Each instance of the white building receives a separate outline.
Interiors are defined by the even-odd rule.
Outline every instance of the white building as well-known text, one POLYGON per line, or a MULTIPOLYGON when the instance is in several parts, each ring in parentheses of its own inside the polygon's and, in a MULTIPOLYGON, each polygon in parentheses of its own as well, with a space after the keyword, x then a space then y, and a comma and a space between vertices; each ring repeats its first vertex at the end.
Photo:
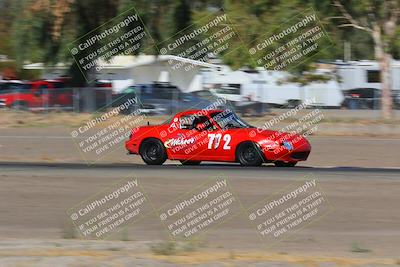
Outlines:
MULTIPOLYGON (((141 55, 137 56, 115 56, 111 62, 100 62, 101 70, 95 73, 97 80, 113 80, 118 81, 129 80, 135 84, 148 84, 156 81, 163 82, 168 81, 185 91, 189 90, 193 80, 202 68, 218 69, 220 66, 170 55, 162 55, 158 56, 148 55, 141 55)), ((61 63, 47 68, 43 63, 35 63, 33 64, 25 64, 23 69, 33 69, 42 71, 42 78, 47 79, 54 79, 66 73, 67 67, 61 63)), ((122 88, 114 88, 118 90, 122 88)))
POLYGON ((323 106, 336 107, 340 106, 343 100, 343 95, 337 82, 334 78, 327 82, 315 82, 302 86, 296 83, 286 81, 290 74, 284 71, 269 71, 260 69, 256 71, 239 70, 237 71, 224 71, 209 73, 203 80, 205 85, 219 84, 226 85, 220 89, 213 90, 222 98, 231 87, 232 95, 224 97, 234 101, 239 101, 235 95, 240 88, 240 95, 249 100, 278 105, 285 105, 290 103, 303 102, 306 100, 315 99, 314 106, 323 106))
MULTIPOLYGON (((270 103, 283 104, 289 100, 298 100, 302 101, 311 97, 315 97, 320 105, 338 106, 343 98, 341 90, 361 88, 372 88, 381 89, 379 67, 377 61, 351 61, 347 62, 339 61, 331 63, 328 71, 337 74, 339 78, 326 83, 313 83, 303 87, 293 83, 279 83, 284 78, 289 74, 281 71, 265 71, 251 72, 243 70, 233 71, 227 66, 219 64, 211 64, 169 55, 154 56, 150 55, 141 55, 137 56, 117 56, 110 62, 101 62, 102 69, 95 75, 98 80, 113 80, 114 90, 118 91, 132 84, 147 84, 155 81, 164 82, 168 81, 185 91, 194 91, 211 88, 216 84, 229 84, 239 88, 241 97, 250 96, 252 100, 270 103)), ((41 63, 25 64, 24 69, 42 70, 43 78, 50 79, 64 75, 68 68, 65 64, 60 63, 48 68, 41 63)), ((400 90, 400 61, 392 61, 392 86, 394 90, 400 90)))

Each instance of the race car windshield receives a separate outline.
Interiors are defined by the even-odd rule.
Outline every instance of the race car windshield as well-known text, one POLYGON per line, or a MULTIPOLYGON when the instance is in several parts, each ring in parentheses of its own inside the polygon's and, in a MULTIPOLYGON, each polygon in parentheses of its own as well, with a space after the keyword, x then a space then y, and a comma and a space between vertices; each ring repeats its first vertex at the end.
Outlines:
POLYGON ((213 113, 211 116, 216 123, 223 129, 246 128, 250 128, 253 126, 251 126, 239 118, 236 114, 229 110, 225 110, 225 111, 213 113))

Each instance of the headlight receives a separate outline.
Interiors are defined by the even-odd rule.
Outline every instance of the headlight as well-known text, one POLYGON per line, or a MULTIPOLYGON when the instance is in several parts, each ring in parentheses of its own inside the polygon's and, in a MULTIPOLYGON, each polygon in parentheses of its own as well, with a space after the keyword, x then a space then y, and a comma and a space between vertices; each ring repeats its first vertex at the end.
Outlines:
POLYGON ((282 145, 289 151, 293 150, 293 144, 292 146, 291 142, 287 141, 283 141, 282 145))

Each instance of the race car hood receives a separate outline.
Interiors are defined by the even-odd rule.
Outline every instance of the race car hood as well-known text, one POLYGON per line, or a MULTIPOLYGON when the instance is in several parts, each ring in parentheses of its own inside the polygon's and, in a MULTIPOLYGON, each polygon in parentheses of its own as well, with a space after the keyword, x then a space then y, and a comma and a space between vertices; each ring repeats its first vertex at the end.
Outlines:
POLYGON ((246 128, 241 130, 245 131, 251 138, 256 138, 257 140, 257 137, 262 138, 267 138, 274 141, 279 139, 280 138, 292 138, 290 137, 297 134, 294 134, 283 132, 271 130, 256 128, 246 128))
POLYGON ((284 141, 292 143, 294 148, 302 148, 309 149, 310 146, 308 141, 303 136, 293 132, 285 132, 270 130, 266 130, 254 128, 248 128, 250 129, 245 129, 250 137, 255 141, 262 145, 270 145, 271 143, 275 143, 278 145, 282 145, 284 141))

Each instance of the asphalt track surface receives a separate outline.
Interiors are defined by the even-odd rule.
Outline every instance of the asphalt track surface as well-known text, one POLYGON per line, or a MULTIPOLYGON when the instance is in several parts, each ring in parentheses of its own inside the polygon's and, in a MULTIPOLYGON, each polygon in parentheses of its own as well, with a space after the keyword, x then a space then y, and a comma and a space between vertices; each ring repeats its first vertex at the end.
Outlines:
MULTIPOLYGON (((108 151, 100 156, 93 153, 85 154, 81 153, 71 137, 67 135, 68 129, 62 128, 12 128, 8 129, 1 129, 0 134, 0 162, 66 163, 79 163, 90 162, 102 164, 111 162, 110 167, 147 168, 140 166, 143 163, 140 156, 126 155, 126 151, 122 143, 116 150, 108 151)), ((298 166, 327 167, 337 167, 341 166, 370 168, 373 167, 381 168, 400 167, 399 163, 400 139, 396 138, 380 137, 346 136, 313 136, 309 138, 312 147, 312 151, 307 161, 298 163, 298 166)), ((207 168, 214 168, 213 164, 207 164, 207 168)), ((227 165, 228 168, 235 168, 230 165, 227 165)), ((176 164, 173 162, 167 162, 170 164, 176 164)), ((216 164, 220 168, 224 168, 221 166, 216 164)))
MULTIPOLYGON (((400 169, 391 168, 311 167, 278 168, 269 165, 261 167, 243 167, 233 164, 203 164, 199 166, 183 166, 171 163, 163 166, 148 166, 141 164, 98 164, 89 166, 84 163, 0 163, 0 237, 4 238, 31 239, 61 238, 68 229, 69 220, 67 211, 80 202, 108 188, 121 179, 136 177, 144 188, 155 207, 159 207, 185 194, 206 181, 222 176, 227 178, 245 207, 249 207, 281 190, 297 180, 316 178, 332 206, 332 210, 324 217, 292 235, 288 240, 279 243, 271 249, 279 252, 345 255, 351 250, 352 244, 356 243, 371 250, 377 256, 397 256, 400 245, 400 213, 398 205, 400 201, 400 169)), ((262 245, 254 234, 254 230, 248 227, 247 217, 243 216, 224 224, 206 237, 207 246, 230 249, 261 249, 262 245)), ((158 216, 151 216, 129 227, 129 238, 136 241, 146 241, 163 240, 168 236, 160 223, 158 216)))

